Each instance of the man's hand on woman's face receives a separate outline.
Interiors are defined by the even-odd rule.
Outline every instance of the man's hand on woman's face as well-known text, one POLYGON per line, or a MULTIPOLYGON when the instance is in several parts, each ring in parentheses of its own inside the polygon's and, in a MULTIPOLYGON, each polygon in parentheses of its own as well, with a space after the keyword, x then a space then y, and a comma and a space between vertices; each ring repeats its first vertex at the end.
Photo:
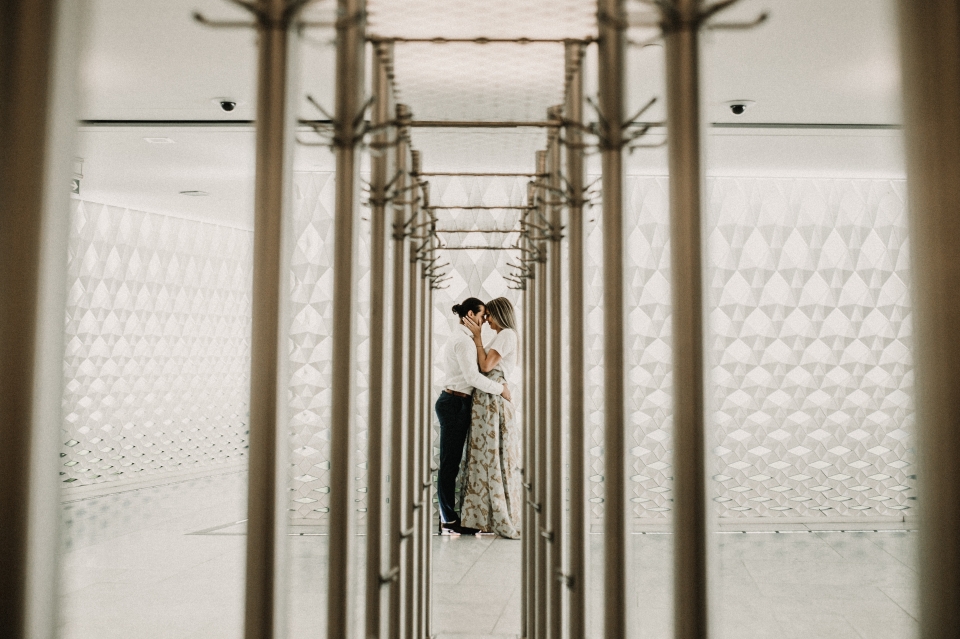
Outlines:
POLYGON ((481 323, 479 323, 475 317, 465 316, 463 320, 463 324, 469 329, 475 338, 480 338, 481 334, 481 323))

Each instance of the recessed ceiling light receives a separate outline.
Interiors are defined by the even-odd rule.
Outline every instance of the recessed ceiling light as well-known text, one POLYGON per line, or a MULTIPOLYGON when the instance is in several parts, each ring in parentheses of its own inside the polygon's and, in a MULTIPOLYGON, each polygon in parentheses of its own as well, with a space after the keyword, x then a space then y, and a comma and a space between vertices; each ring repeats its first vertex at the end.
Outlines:
POLYGON ((145 141, 152 144, 170 144, 175 143, 173 139, 165 137, 145 137, 144 140, 145 141))
POLYGON ((178 192, 182 195, 190 196, 195 197, 208 196, 209 194, 208 192, 200 190, 186 190, 178 192))

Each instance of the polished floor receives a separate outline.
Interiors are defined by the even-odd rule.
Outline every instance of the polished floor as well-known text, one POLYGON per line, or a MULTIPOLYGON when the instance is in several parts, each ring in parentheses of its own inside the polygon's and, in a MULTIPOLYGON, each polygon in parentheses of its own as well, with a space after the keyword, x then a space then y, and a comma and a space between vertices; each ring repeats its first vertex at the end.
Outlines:
MULTIPOLYGON (((85 499, 75 499, 64 504, 62 635, 68 639, 239 639, 242 635, 243 532, 245 476, 231 474, 85 499)), ((907 531, 848 532, 834 531, 804 531, 784 533, 722 533, 715 536, 714 635, 726 639, 905 639, 917 636, 915 589, 915 533, 907 531)), ((434 537, 434 631, 439 639, 513 638, 520 629, 520 542, 499 539, 434 537)), ((632 637, 662 639, 672 637, 671 534, 640 534, 631 536, 629 581, 632 637)), ((326 536, 307 533, 289 537, 288 637, 297 638, 324 636, 326 536)), ((592 637, 600 637, 600 564, 602 536, 591 534, 590 624, 592 637)))

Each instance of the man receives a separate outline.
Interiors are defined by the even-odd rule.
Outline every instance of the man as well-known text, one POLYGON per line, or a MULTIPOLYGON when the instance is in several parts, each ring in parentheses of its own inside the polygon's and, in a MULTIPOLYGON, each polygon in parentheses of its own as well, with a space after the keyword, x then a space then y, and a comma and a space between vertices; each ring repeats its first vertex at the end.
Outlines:
POLYGON ((459 318, 460 325, 445 347, 443 357, 443 390, 435 405, 436 414, 440 423, 440 460, 438 476, 438 498, 440 513, 439 533, 444 534, 477 533, 474 529, 462 528, 456 508, 456 479, 462 460, 465 441, 470 429, 473 401, 472 392, 476 388, 488 393, 501 395, 509 401, 511 396, 507 385, 489 379, 479 371, 477 353, 472 334, 463 321, 468 318, 477 324, 482 324, 486 309, 479 299, 471 297, 454 306, 452 310, 459 318))

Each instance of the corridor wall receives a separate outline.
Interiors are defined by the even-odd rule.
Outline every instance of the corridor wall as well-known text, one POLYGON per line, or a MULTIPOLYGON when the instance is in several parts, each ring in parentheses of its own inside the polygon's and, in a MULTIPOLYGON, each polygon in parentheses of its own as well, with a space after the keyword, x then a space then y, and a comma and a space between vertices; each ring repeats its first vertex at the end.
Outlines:
MULTIPOLYGON (((188 469, 211 470, 246 459, 250 353, 252 234, 250 230, 79 200, 73 201, 68 262, 64 410, 61 480, 70 485, 128 481, 148 475, 165 475, 188 469)), ((294 178, 294 215, 291 227, 288 311, 289 376, 288 413, 291 435, 290 486, 292 518, 321 524, 328 505, 332 266, 333 172, 295 173, 294 178)), ((369 226, 363 222, 359 255, 357 418, 358 431, 358 510, 365 511, 366 376, 369 309, 369 226)))
MULTIPOLYGON (((721 517, 903 516, 914 503, 913 411, 908 249, 902 179, 709 178, 705 233, 711 442, 715 457, 713 497, 721 517)), ((194 468, 216 467, 244 458, 249 356, 250 231, 82 201, 74 201, 71 222, 61 479, 75 486, 194 468)), ((672 506, 670 288, 666 177, 627 176, 627 305, 630 497, 636 521, 667 521, 672 506)), ((333 174, 296 173, 289 308, 290 342, 291 506, 294 519, 322 523, 328 504, 333 174)), ((587 214, 587 393, 589 512, 597 525, 603 509, 601 286, 599 219, 595 208, 587 214)), ((448 251, 450 287, 436 292, 433 325, 438 346, 455 328, 449 307, 470 293, 487 299, 504 294, 519 305, 520 297, 502 277, 514 256, 508 251, 448 251)), ((519 205, 524 201, 524 178, 432 178, 433 204, 519 205)), ((360 249, 357 401, 357 510, 365 511, 366 378, 369 307, 369 249, 364 238, 360 249)), ((467 228, 512 227, 516 210, 473 212, 440 211, 442 224, 467 228)), ((434 366, 435 395, 440 391, 440 370, 434 366)), ((477 239, 451 234, 449 244, 477 239)))
POLYGON ((250 306, 252 233, 246 230, 79 200, 72 200, 67 277, 62 445, 60 478, 65 484, 77 486, 110 481, 124 482, 148 475, 220 466, 245 459, 248 410, 250 306))
MULTIPOLYGON (((730 178, 708 178, 705 229, 705 297, 709 448, 714 454, 712 495, 719 517, 903 516, 915 498, 913 377, 905 184, 904 180, 872 179, 730 178)), ((671 424, 672 414, 670 269, 667 178, 627 176, 627 304, 629 456, 634 514, 640 520, 668 518, 672 496, 671 424)), ((603 432, 596 426, 592 431, 594 467, 598 465, 603 432)), ((597 394, 596 375, 588 371, 588 398, 597 394)), ((596 246, 597 229, 591 229, 590 247, 596 246)), ((599 323, 588 323, 595 336, 599 323)))
MULTIPOLYGON (((291 246, 289 316, 289 415, 292 455, 290 461, 291 512, 295 523, 326 525, 329 509, 330 425, 332 366, 333 226, 335 179, 334 172, 294 173, 293 220, 291 246)), ((368 394, 370 295, 369 208, 361 209, 357 277, 357 366, 355 406, 357 457, 356 480, 358 523, 363 526, 366 507, 366 442, 369 398, 368 394)), ((389 322, 389 309, 377 309, 389 322)))

